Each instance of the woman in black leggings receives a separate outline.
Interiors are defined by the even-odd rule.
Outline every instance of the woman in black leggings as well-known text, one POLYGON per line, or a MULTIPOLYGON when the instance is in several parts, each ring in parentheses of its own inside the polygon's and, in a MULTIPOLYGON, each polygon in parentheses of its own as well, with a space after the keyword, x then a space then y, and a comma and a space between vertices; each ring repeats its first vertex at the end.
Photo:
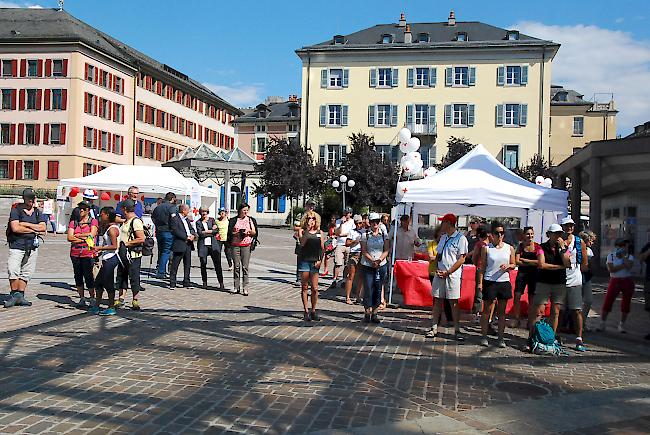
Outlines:
POLYGON ((112 315, 116 314, 115 307, 115 270, 119 263, 119 258, 117 254, 119 232, 119 228, 115 221, 116 219, 116 213, 113 207, 103 207, 100 212, 100 225, 102 229, 99 246, 95 246, 94 249, 100 256, 101 266, 95 281, 96 304, 90 310, 91 314, 112 315), (100 308, 104 289, 108 294, 107 309, 101 310, 100 308))
POLYGON ((518 267, 517 277, 515 283, 513 312, 514 322, 513 327, 518 327, 520 322, 520 300, 526 288, 528 289, 529 313, 529 319, 536 319, 538 313, 532 313, 533 309, 532 301, 536 286, 537 280, 537 271, 539 262, 538 258, 542 248, 534 240, 534 231, 532 227, 525 227, 523 230, 523 240, 519 245, 515 253, 515 261, 518 267))

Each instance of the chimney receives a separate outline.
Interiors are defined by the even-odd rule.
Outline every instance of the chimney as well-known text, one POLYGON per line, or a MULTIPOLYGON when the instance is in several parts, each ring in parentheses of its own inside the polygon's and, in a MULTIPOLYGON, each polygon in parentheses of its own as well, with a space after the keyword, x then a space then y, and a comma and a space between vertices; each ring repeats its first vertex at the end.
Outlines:
POLYGON ((455 15, 453 10, 451 10, 448 19, 448 26, 455 26, 456 24, 456 20, 455 15))
POLYGON ((298 100, 297 95, 293 94, 291 94, 290 96, 289 94, 289 98, 288 101, 291 102, 297 102, 298 100))
POLYGON ((410 44, 411 42, 412 44, 412 35, 410 27, 410 24, 406 24, 404 36, 404 43, 410 44))
POLYGON ((405 15, 404 13, 401 13, 400 19, 398 23, 398 27, 404 27, 406 26, 406 22, 405 15))

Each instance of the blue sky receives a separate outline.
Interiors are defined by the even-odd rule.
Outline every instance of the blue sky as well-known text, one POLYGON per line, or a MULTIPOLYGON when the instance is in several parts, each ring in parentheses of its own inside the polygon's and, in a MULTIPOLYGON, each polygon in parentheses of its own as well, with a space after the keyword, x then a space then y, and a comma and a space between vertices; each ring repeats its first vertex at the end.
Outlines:
MULTIPOLYGON (((612 2, 603 0, 577 1, 512 2, 479 0, 455 1, 347 1, 344 8, 327 6, 326 2, 306 1, 207 1, 66 0, 65 9, 73 15, 153 57, 207 84, 234 104, 240 106, 254 105, 269 95, 287 95, 300 92, 300 61, 293 51, 299 47, 323 41, 338 33, 345 34, 380 23, 396 22, 401 11, 406 13, 407 21, 418 22, 444 21, 453 8, 459 21, 480 21, 507 28, 513 27, 533 36, 555 40, 563 45, 554 63, 552 81, 572 87, 591 98, 596 93, 613 93, 619 110, 619 133, 626 134, 634 125, 650 119, 650 10, 646 1, 638 0, 612 2)), ((0 5, 57 7, 57 0, 0 1, 0 5)))

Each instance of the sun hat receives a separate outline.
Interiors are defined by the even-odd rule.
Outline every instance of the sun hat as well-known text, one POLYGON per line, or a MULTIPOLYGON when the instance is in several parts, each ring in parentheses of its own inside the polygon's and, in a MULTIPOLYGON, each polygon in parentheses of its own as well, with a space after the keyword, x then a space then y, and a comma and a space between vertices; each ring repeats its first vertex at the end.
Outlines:
POLYGON ((547 233, 550 233, 563 232, 563 231, 560 225, 556 223, 552 223, 548 228, 547 233))
POLYGON ((84 198, 94 200, 98 199, 97 193, 92 189, 85 189, 82 195, 83 197, 84 198))

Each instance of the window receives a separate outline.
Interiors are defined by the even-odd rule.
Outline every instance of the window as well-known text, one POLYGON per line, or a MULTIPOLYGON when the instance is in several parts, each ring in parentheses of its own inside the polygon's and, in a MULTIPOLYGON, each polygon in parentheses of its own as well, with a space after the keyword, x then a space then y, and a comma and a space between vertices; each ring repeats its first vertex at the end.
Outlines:
POLYGON ((95 67, 92 65, 87 65, 87 80, 92 81, 94 81, 95 73, 95 67))
POLYGON ((35 173, 34 170, 34 161, 29 160, 25 160, 24 162, 23 160, 23 175, 22 179, 25 180, 34 180, 35 173))
POLYGON ((2 109, 5 110, 11 110, 12 108, 12 90, 10 89, 2 89, 2 109))
POLYGON ((241 191, 239 187, 237 186, 231 186, 230 189, 230 202, 229 204, 231 211, 235 212, 240 201, 241 196, 241 191))
POLYGON ((520 104, 505 104, 505 120, 504 125, 509 126, 519 126, 519 118, 520 104))
POLYGON ((319 153, 319 162, 330 168, 339 167, 342 165, 346 157, 346 153, 347 145, 330 144, 328 145, 321 145, 319 153))
POLYGON ((390 34, 383 34, 382 37, 382 44, 389 44, 393 42, 393 36, 390 34))
POLYGON ((398 154, 399 149, 397 146, 385 145, 375 145, 376 152, 380 155, 383 162, 390 162, 396 165, 398 154))
POLYGON ((429 114, 429 109, 428 105, 424 105, 418 104, 416 105, 415 106, 415 125, 426 125, 428 124, 429 114))
POLYGON ((269 197, 265 197, 265 211, 268 212, 277 212, 279 208, 279 198, 275 197, 267 196, 269 197))
POLYGON ((84 146, 88 148, 93 148, 94 130, 94 129, 90 127, 86 127, 86 135, 85 142, 84 146))
POLYGON ((47 172, 47 179, 50 180, 58 180, 59 178, 59 161, 48 161, 47 172))
POLYGON ((0 144, 2 145, 6 145, 10 144, 10 124, 0 124, 0 144))
POLYGON ((584 132, 584 117, 580 116, 577 116, 573 118, 573 135, 576 136, 583 136, 584 132))
POLYGON ((517 168, 519 163, 519 145, 504 145, 503 152, 503 163, 508 169, 513 170, 517 168))
POLYGON ((123 94, 123 79, 119 77, 114 77, 114 79, 115 91, 121 94, 122 92, 123 94))
POLYGON ((37 77, 38 75, 38 61, 36 60, 28 60, 27 63, 27 73, 28 77, 37 77))
POLYGON ((458 32, 456 35, 456 41, 466 41, 468 40, 468 36, 466 32, 458 32))
POLYGON ((615 218, 619 218, 620 216, 620 210, 619 208, 616 208, 612 209, 612 217, 615 218))
POLYGON ((177 130, 178 123, 177 118, 175 115, 172 115, 170 125, 171 123, 170 130, 176 132, 177 130))
POLYGON ((138 105, 138 114, 137 118, 141 121, 145 120, 144 119, 144 105, 140 103, 138 105))
POLYGON ((329 72, 329 87, 342 87, 343 83, 342 84, 343 76, 343 70, 341 69, 330 69, 329 72))
POLYGON ((83 176, 88 176, 93 174, 93 165, 89 163, 84 163, 83 166, 83 176))
POLYGON ((390 126, 391 116, 391 105, 377 105, 377 117, 376 126, 390 126))
POLYGON ((61 125, 59 124, 50 124, 50 138, 49 143, 55 145, 62 143, 61 142, 61 125))
POLYGON ((103 131, 101 133, 101 148, 99 148, 103 151, 108 151, 109 147, 108 140, 108 133, 103 131))
POLYGON ((109 75, 107 71, 101 71, 101 82, 103 87, 108 87, 109 85, 109 75))
POLYGON ((452 121, 452 125, 459 126, 466 126, 468 123, 468 105, 464 104, 454 104, 453 106, 452 121))
POLYGON ((144 139, 140 138, 138 138, 137 141, 137 155, 142 157, 143 155, 144 157, 144 151, 145 147, 144 143, 144 139))
POLYGON ((25 144, 29 145, 33 145, 36 144, 36 125, 34 124, 25 124, 25 144))
POLYGON ((496 126, 515 127, 524 127, 527 123, 527 104, 518 104, 506 103, 508 104, 496 105, 496 126))
POLYGON ((256 124, 256 132, 261 133, 262 133, 266 132, 266 125, 262 124, 258 124, 257 126, 256 124))
POLYGON ((297 132, 298 130, 298 124, 288 124, 288 132, 297 132))
POLYGON ((109 102, 105 99, 100 98, 100 100, 99 105, 100 103, 99 112, 101 116, 101 117, 107 119, 109 116, 109 102))
POLYGON ((568 93, 565 91, 560 91, 562 92, 558 92, 555 96, 554 99, 559 102, 567 102, 568 93))
MULTIPOLYGON (((116 104, 114 117, 115 121, 119 123, 123 123, 123 106, 120 104, 116 104)), ((163 125, 166 119, 164 116, 163 121, 163 125)))
POLYGON ((469 67, 455 67, 454 70, 453 82, 454 86, 469 86, 469 67))
POLYGON ((55 77, 62 77, 63 75, 63 60, 59 59, 55 59, 52 63, 53 69, 52 75, 55 77))
POLYGON ((507 36, 507 40, 519 40, 519 31, 512 30, 514 31, 508 31, 507 36))
POLYGON ((26 92, 26 109, 29 110, 35 110, 37 107, 37 90, 35 89, 27 89, 26 92))
POLYGON ((253 152, 258 153, 265 153, 266 151, 266 138, 262 137, 258 137, 260 138, 254 138, 253 141, 253 152))
POLYGON ((2 60, 2 76, 5 77, 9 77, 13 76, 12 65, 12 60, 2 60))
MULTIPOLYGON (((163 128, 167 128, 167 114, 168 113, 162 112, 160 114, 160 127, 163 128)), ((116 117, 117 120, 121 119, 116 117)))
POLYGON ((392 85, 392 68, 379 68, 378 71, 378 87, 391 87, 392 85))
POLYGON ((63 109, 62 100, 62 90, 60 89, 52 89, 51 94, 51 109, 54 110, 61 110, 63 109))
POLYGON ((344 44, 345 42, 344 36, 342 35, 335 35, 333 38, 334 44, 344 44))
POLYGON ((0 160, 0 179, 8 179, 9 177, 9 161, 7 160, 0 160))
POLYGON ((91 115, 96 113, 96 109, 95 105, 96 99, 92 94, 88 94, 88 113, 91 114, 91 115))
POLYGON ((436 161, 436 146, 429 144, 424 144, 420 147, 419 151, 421 155, 421 158, 423 162, 423 167, 427 168, 434 165, 436 161))
POLYGON ((342 121, 341 120, 341 105, 329 105, 328 108, 328 119, 327 124, 332 126, 336 126, 341 125, 342 121))
POLYGON ((418 86, 424 86, 429 87, 430 84, 429 79, 429 75, 430 71, 429 68, 416 68, 416 80, 415 85, 418 86))
POLYGON ((506 85, 521 85, 521 66, 507 66, 506 69, 506 82, 505 80, 506 85))
POLYGON ((428 43, 429 41, 429 34, 427 33, 419 33, 418 35, 418 39, 417 39, 419 43, 428 43))

